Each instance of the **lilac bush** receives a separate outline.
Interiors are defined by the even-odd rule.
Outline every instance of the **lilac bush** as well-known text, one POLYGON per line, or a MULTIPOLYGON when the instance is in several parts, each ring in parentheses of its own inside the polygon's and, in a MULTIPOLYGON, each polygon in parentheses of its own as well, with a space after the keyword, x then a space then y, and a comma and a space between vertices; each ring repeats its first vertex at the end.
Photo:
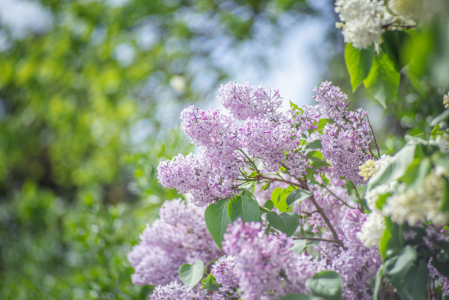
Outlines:
MULTIPOLYGON (((393 157, 381 155, 365 110, 350 110, 348 96, 328 81, 315 88, 317 105, 300 108, 292 103, 288 109, 282 109, 282 97, 276 88, 230 82, 220 87, 217 96, 230 115, 218 109, 201 110, 190 106, 181 113, 182 130, 198 148, 197 154, 181 155, 159 164, 158 171, 159 182, 166 188, 173 188, 186 195, 186 202, 180 199, 166 202, 161 209, 159 218, 141 234, 141 241, 127 256, 136 271, 132 279, 135 284, 155 286, 151 299, 220 299, 265 300, 303 294, 329 299, 378 299, 399 293, 405 300, 406 288, 403 277, 424 276, 441 285, 445 296, 448 288, 445 266, 449 258, 446 248, 449 244, 447 230, 448 212, 439 209, 445 200, 448 170, 441 161, 421 166, 420 159, 427 161, 425 157, 405 160, 401 153, 393 157), (422 178, 414 181, 403 174, 410 168, 415 168, 422 178), (407 268, 403 265, 400 261, 408 261, 407 268), (430 199, 422 203, 423 197, 430 199)), ((440 157, 448 146, 436 139, 427 145, 440 157)), ((424 153, 416 148, 426 142, 413 140, 400 151, 414 151, 414 156, 424 153)), ((424 293, 418 284, 418 293, 424 293)))

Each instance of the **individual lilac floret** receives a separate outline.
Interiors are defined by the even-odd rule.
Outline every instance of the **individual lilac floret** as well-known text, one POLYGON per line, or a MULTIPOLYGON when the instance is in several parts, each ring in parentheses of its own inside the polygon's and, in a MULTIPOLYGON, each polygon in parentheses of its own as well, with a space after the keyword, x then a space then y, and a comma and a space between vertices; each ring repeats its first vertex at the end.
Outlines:
POLYGON ((226 254, 234 256, 235 267, 234 271, 239 281, 239 286, 243 292, 242 299, 246 300, 269 299, 277 299, 288 291, 286 276, 295 272, 293 269, 295 254, 289 251, 293 244, 284 234, 275 236, 271 235, 266 235, 261 230, 261 223, 242 223, 241 218, 228 228, 223 245, 223 249, 226 254))
POLYGON ((279 90, 269 87, 262 87, 262 84, 258 88, 249 85, 249 83, 239 84, 235 82, 230 82, 224 85, 222 84, 217 93, 217 97, 222 103, 225 108, 229 110, 234 117, 239 120, 243 120, 256 117, 276 114, 278 109, 282 103, 282 98, 279 93, 279 90))
POLYGON ((135 274, 132 275, 132 279, 135 284, 146 285, 168 284, 169 282, 179 280, 178 275, 178 269, 181 264, 188 263, 192 264, 199 259, 207 262, 218 258, 218 248, 207 230, 204 219, 204 209, 186 203, 178 199, 179 200, 168 201, 164 203, 160 210, 160 219, 156 220, 150 227, 149 225, 140 236, 141 240, 140 244, 136 245, 128 255, 128 259, 130 263, 135 269, 135 274))

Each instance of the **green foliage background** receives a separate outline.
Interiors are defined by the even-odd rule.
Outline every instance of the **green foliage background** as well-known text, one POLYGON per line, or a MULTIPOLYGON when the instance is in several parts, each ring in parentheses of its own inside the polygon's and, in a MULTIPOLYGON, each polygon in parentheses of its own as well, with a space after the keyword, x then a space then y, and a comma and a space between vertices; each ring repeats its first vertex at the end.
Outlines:
MULTIPOLYGON (((179 103, 196 99, 226 79, 226 70, 212 59, 211 48, 197 46, 208 40, 219 39, 230 41, 230 47, 236 47, 253 38, 257 21, 271 25, 274 33, 269 38, 275 42, 283 31, 278 22, 285 12, 299 19, 305 15, 318 14, 305 1, 285 0, 201 0, 193 1, 131 0, 118 7, 103 1, 75 1, 41 0, 41 4, 52 12, 55 22, 48 32, 13 41, 11 49, 0 53, 0 103, 4 112, 0 117, 0 299, 146 299, 151 288, 132 285, 130 277, 134 270, 128 264, 126 254, 137 241, 138 235, 157 215, 158 208, 164 200, 180 197, 175 191, 162 189, 156 180, 159 161, 192 150, 179 131, 164 131, 157 117, 161 89, 179 103), (138 46, 135 31, 148 23, 159 29, 156 44, 147 49, 138 46), (152 135, 139 145, 133 144, 133 125, 144 119, 154 129, 152 135), (192 61, 200 61, 212 82, 202 89, 193 88, 198 75, 188 64, 192 61), (123 43, 134 48, 135 57, 131 64, 122 64, 115 58, 114 49, 123 43), (193 30, 184 17, 186 13, 201 15, 207 20, 203 31, 193 30), (186 79, 186 89, 180 92, 170 88, 170 80, 175 74, 186 79), (158 85, 149 92, 145 92, 145 84, 156 77, 158 85)), ((384 124, 379 124, 378 141, 385 152, 393 153, 404 144, 403 135, 430 131, 427 120, 443 111, 442 94, 447 92, 447 76, 449 36, 446 23, 429 26, 430 30, 413 35, 405 52, 398 53, 396 65, 412 60, 418 63, 409 68, 396 70, 401 81, 396 96, 385 99, 384 124)), ((345 63, 341 34, 334 28, 329 30, 329 40, 335 45, 325 78, 343 89, 357 105, 366 100, 375 103, 367 89, 359 87, 354 95, 345 63)))
MULTIPOLYGON (((103 1, 75 1, 41 0, 41 4, 52 12, 54 19, 53 27, 47 33, 35 34, 19 40, 11 38, 13 47, 0 53, 0 100, 5 112, 0 118, 0 299, 146 299, 151 288, 132 285, 130 276, 133 272, 127 261, 126 254, 137 241, 138 235, 155 216, 162 201, 179 197, 175 191, 162 189, 156 182, 156 169, 159 161, 190 150, 190 146, 177 131, 161 132, 161 125, 155 117, 159 100, 157 92, 143 94, 145 82, 154 77, 159 78, 158 87, 167 90, 174 99, 191 101, 225 78, 227 73, 210 58, 210 49, 193 45, 218 36, 231 42, 233 48, 253 37, 255 23, 261 20, 278 29, 278 17, 286 10, 297 16, 316 13, 304 2, 289 0, 215 1, 211 0, 187 1, 132 0, 118 7, 103 1), (191 90, 191 83, 196 75, 188 66, 191 59, 201 60, 213 82, 206 90, 191 90), (158 29, 156 44, 147 49, 138 46, 135 30, 149 23, 158 29), (139 145, 132 144, 132 127, 140 120, 146 120, 155 129, 152 136, 139 145), (129 64, 120 63, 114 56, 114 49, 123 42, 134 49, 134 60, 129 64), (202 15, 208 20, 203 31, 193 31, 183 16, 188 13, 202 15), (186 90, 177 93, 170 88, 169 82, 173 75, 181 76, 187 81, 186 90), (247 14, 241 15, 236 12, 244 10, 247 14)), ((2 28, 10 35, 9 28, 2 28)))

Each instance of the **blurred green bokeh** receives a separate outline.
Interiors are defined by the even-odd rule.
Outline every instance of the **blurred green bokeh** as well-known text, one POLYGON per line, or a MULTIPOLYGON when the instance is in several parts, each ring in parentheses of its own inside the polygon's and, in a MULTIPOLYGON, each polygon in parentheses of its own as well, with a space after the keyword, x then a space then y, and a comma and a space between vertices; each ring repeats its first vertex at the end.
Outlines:
POLYGON ((116 5, 116 1, 73 1, 41 0, 40 4, 52 15, 52 26, 45 32, 32 33, 18 39, 9 26, 4 25, 0 32, 9 39, 9 48, 0 52, 0 299, 146 299, 151 288, 132 285, 130 276, 133 272, 126 259, 126 254, 136 242, 146 223, 154 219, 162 201, 181 196, 172 190, 164 190, 158 185, 156 168, 160 160, 191 151, 190 145, 176 130, 162 131, 157 116, 164 95, 179 102, 189 101, 213 88, 226 77, 226 70, 210 57, 215 45, 206 47, 205 41, 227 41, 232 48, 252 38, 258 21, 270 25, 276 33, 279 17, 285 11, 299 19, 301 15, 315 13, 304 1, 282 0, 221 1, 205 0, 192 1, 132 0, 116 5), (151 134, 135 142, 138 133, 133 126, 143 120, 152 128, 151 134), (210 84, 195 88, 193 83, 200 74, 190 65, 197 61, 210 84), (190 23, 199 18, 202 23, 195 27, 190 23), (144 40, 139 34, 149 30, 144 40))

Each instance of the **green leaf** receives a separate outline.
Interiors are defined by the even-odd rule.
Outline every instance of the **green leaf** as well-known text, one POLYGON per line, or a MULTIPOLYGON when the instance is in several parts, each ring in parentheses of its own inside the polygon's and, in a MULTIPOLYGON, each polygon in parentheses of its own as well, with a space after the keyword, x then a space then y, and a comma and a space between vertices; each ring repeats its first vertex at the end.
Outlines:
POLYGON ((378 200, 376 202, 376 208, 380 210, 382 210, 383 206, 386 202, 387 198, 392 194, 390 193, 386 193, 388 194, 383 194, 378 196, 378 200))
POLYGON ((421 300, 426 290, 427 285, 427 281, 429 273, 427 265, 427 260, 422 259, 424 260, 420 260, 418 266, 413 265, 405 275, 401 278, 401 282, 394 284, 402 300, 421 300))
POLYGON ((178 270, 180 279, 185 285, 191 288, 192 288, 201 281, 204 271, 204 264, 202 260, 198 260, 192 265, 187 263, 180 266, 178 270))
POLYGON ((337 123, 334 120, 330 119, 320 119, 318 122, 316 131, 319 131, 317 132, 322 133, 322 131, 327 124, 332 124, 337 123))
POLYGON ((204 284, 202 288, 205 289, 212 291, 219 291, 220 285, 216 281, 215 277, 211 274, 209 274, 205 280, 204 284))
POLYGON ((274 205, 279 211, 283 212, 287 212, 288 210, 288 206, 286 201, 287 197, 291 192, 295 190, 293 187, 290 186, 285 189, 281 188, 278 188, 274 189, 271 195, 271 200, 273 201, 274 205))
POLYGON ((296 202, 300 202, 308 198, 312 195, 312 192, 306 190, 296 189, 287 196, 286 200, 288 207, 296 202))
POLYGON ((305 148, 306 149, 322 149, 322 145, 320 140, 314 140, 314 141, 308 144, 305 148))
POLYGON ((396 31, 387 31, 382 35, 383 41, 381 45, 382 50, 385 52, 393 63, 397 71, 399 71, 409 62, 403 57, 401 57, 401 51, 405 44, 409 42, 410 36, 406 32, 402 31, 394 30, 396 31))
POLYGON ((445 111, 436 117, 430 122, 430 126, 434 126, 441 122, 445 120, 449 117, 449 109, 446 109, 445 111))
POLYGON ((429 173, 432 167, 430 157, 424 157, 423 159, 415 158, 412 163, 407 170, 404 176, 402 176, 399 180, 408 184, 408 189, 414 189, 420 187, 429 173))
POLYGON ((290 106, 292 110, 296 110, 295 109, 300 111, 302 112, 303 110, 296 105, 296 104, 291 101, 288 102, 290 102, 290 106))
POLYGON ((205 220, 207 228, 221 251, 223 236, 227 229, 228 225, 232 223, 228 215, 227 208, 228 203, 230 199, 224 199, 210 205, 206 208, 205 213, 205 220))
POLYGON ((405 277, 405 276, 409 270, 409 269, 413 267, 413 264, 417 257, 417 253, 413 246, 407 245, 402 251, 400 255, 398 257, 392 269, 386 271, 386 275, 396 281, 400 281, 401 279, 405 277))
POLYGON ((437 137, 439 129, 440 129, 440 127, 439 123, 437 124, 436 124, 431 132, 431 136, 435 139, 437 137))
POLYGON ((397 180, 405 174, 409 166, 413 162, 415 155, 415 150, 417 145, 416 141, 409 141, 391 160, 387 167, 386 167, 374 174, 372 178, 368 181, 368 190, 369 190, 379 185, 397 180))
POLYGON ((379 300, 379 291, 381 286, 383 273, 384 271, 384 266, 382 265, 377 272, 376 275, 374 290, 373 300, 379 300))
POLYGON ((382 106, 384 108, 386 108, 388 102, 392 102, 396 100, 398 93, 399 84, 400 78, 400 73, 396 70, 393 62, 389 58, 387 54, 381 52, 379 55, 374 57, 373 63, 370 71, 366 79, 363 80, 364 85, 367 89, 372 97, 378 101, 382 106))
POLYGON ((279 299, 281 300, 319 300, 319 298, 303 294, 290 294, 285 296, 281 298, 279 299))
POLYGON ((311 169, 307 169, 307 174, 306 179, 310 179, 315 173, 315 171, 321 168, 330 166, 331 165, 326 162, 322 161, 315 161, 311 164, 312 168, 311 169))
POLYGON ((391 252, 394 254, 400 252, 403 246, 402 227, 397 224, 392 222, 389 218, 385 218, 386 224, 386 228, 381 239, 379 247, 379 251, 382 256, 384 260, 388 257, 387 253, 391 252))
POLYGON ((346 64, 350 77, 351 84, 353 93, 368 75, 372 65, 373 61, 374 52, 374 48, 375 47, 371 46, 367 49, 360 50, 355 48, 349 43, 347 43, 345 49, 345 58, 346 64))
POLYGON ((294 242, 294 246, 290 248, 291 251, 298 254, 302 252, 306 247, 307 240, 306 242, 305 238, 304 240, 295 240, 294 242))
POLYGON ((264 207, 268 209, 268 210, 272 210, 274 206, 274 205, 273 201, 269 200, 264 204, 264 207))
POLYGON ((261 187, 261 191, 269 189, 272 182, 271 181, 265 184, 261 187))
POLYGON ((245 196, 236 196, 229 201, 227 205, 227 211, 228 215, 232 222, 236 221, 240 217, 244 223, 249 222, 257 222, 259 219, 259 206, 258 202, 245 196))
POLYGON ((307 153, 306 156, 307 159, 310 159, 314 161, 320 161, 324 159, 324 157, 320 151, 311 151, 307 153))
POLYGON ((294 213, 290 212, 285 212, 279 215, 277 213, 273 212, 268 212, 267 215, 267 219, 270 225, 276 229, 277 229, 287 234, 287 236, 292 236, 296 231, 296 230, 300 223, 300 220, 298 215, 294 213))
POLYGON ((442 198, 443 200, 441 208, 441 211, 448 212, 449 210, 449 182, 448 178, 444 177, 442 178, 444 179, 446 184, 444 185, 443 190, 443 196, 442 198))
POLYGON ((323 298, 327 300, 340 300, 342 292, 342 280, 339 274, 335 272, 331 271, 323 271, 318 273, 312 278, 307 279, 306 285, 314 295, 323 298))

